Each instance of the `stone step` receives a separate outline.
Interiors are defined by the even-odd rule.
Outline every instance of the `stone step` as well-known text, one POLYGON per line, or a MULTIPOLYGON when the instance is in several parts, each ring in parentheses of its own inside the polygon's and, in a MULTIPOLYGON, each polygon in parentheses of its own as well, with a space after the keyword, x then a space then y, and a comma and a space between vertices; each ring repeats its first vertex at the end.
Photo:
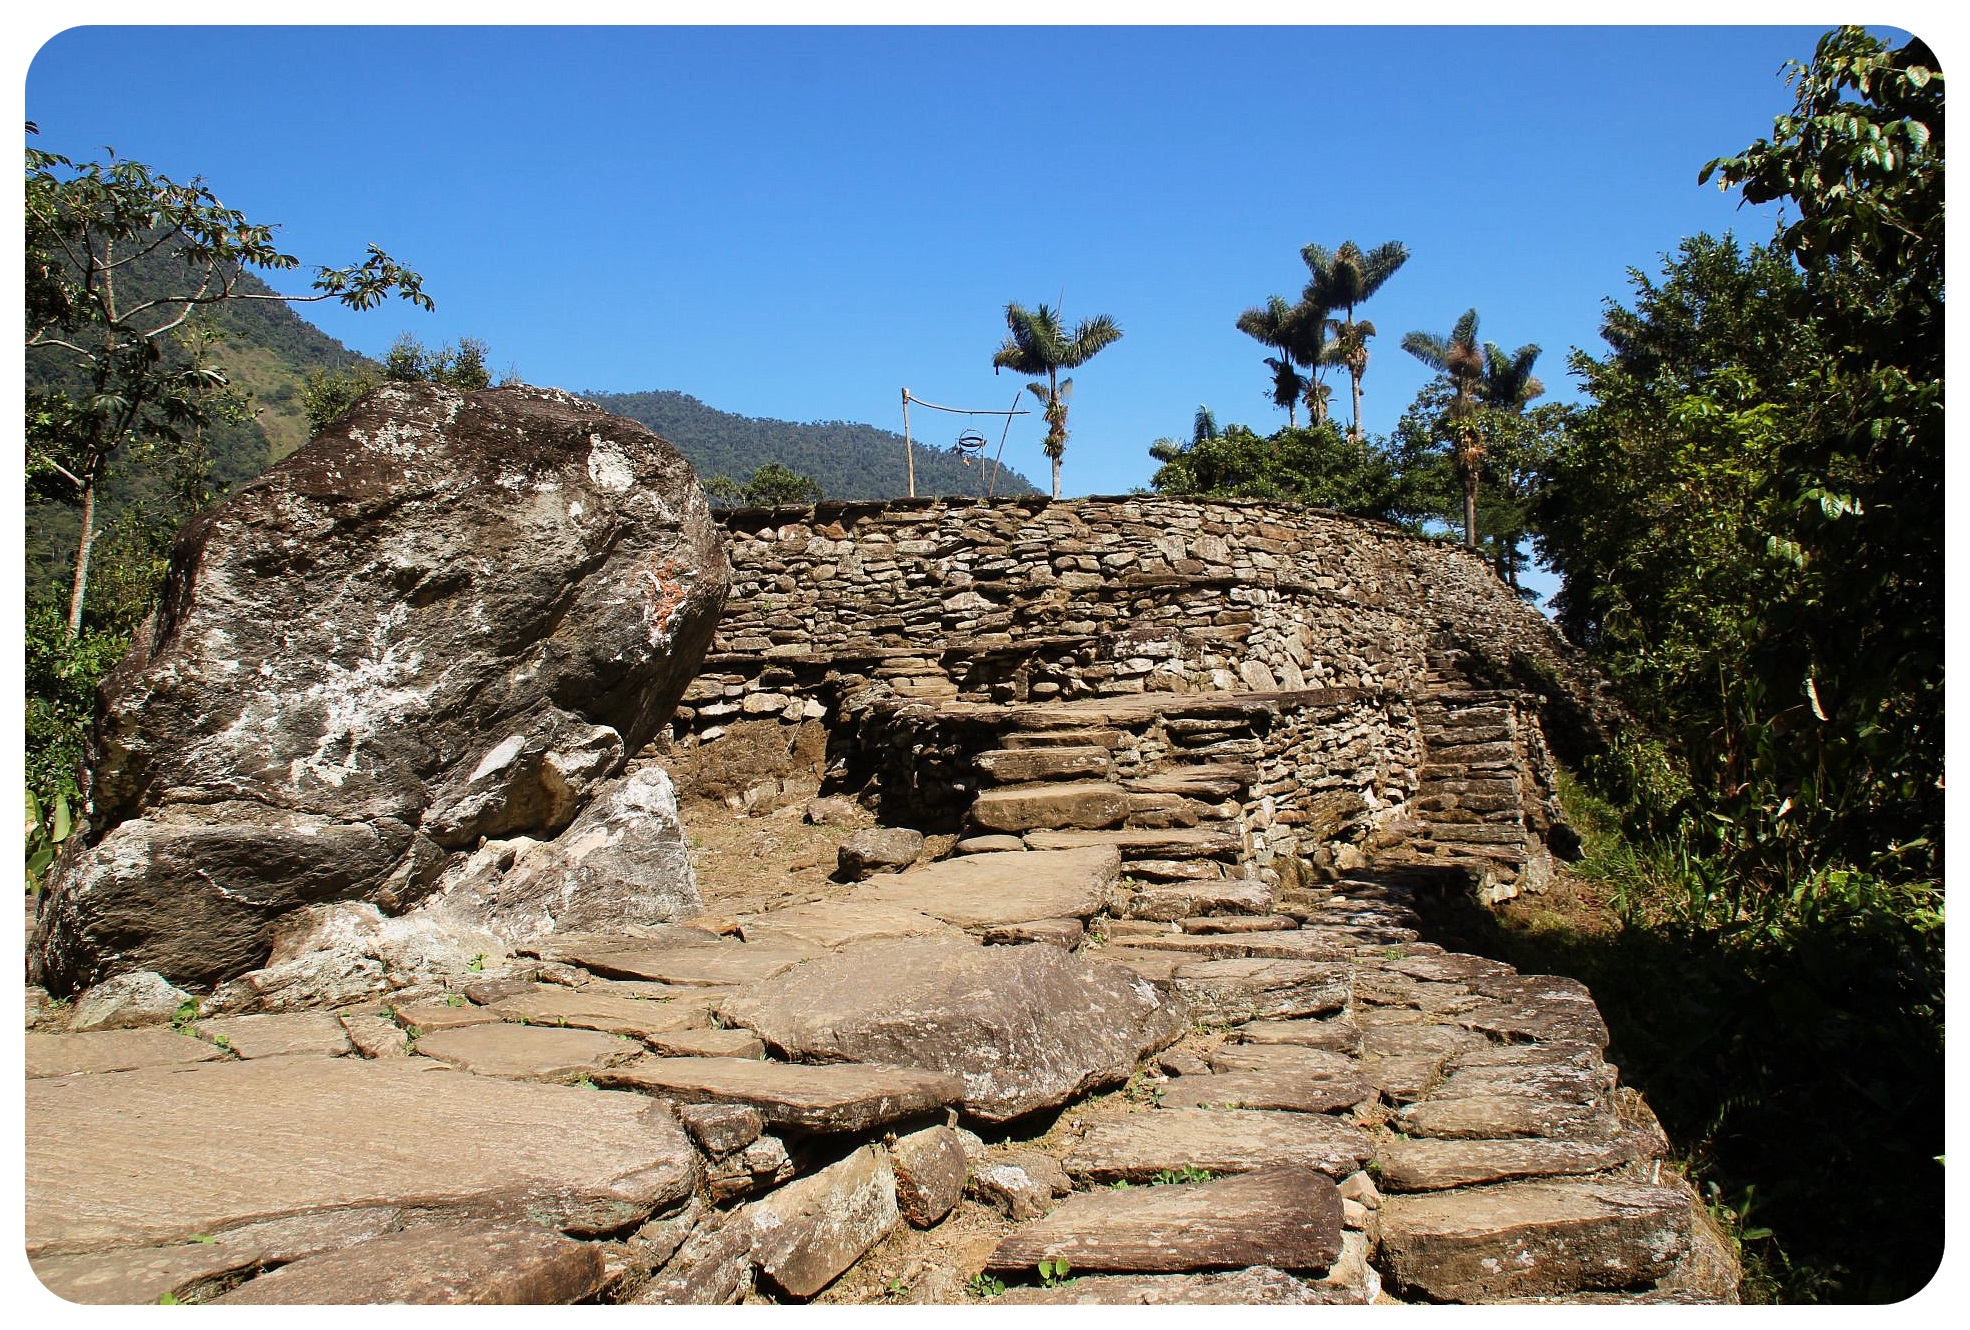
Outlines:
POLYGON ((1322 1075, 1284 1067, 1181 1076, 1165 1087, 1157 1102, 1162 1109, 1199 1108, 1278 1110, 1306 1113, 1333 1113, 1351 1109, 1376 1095, 1375 1085, 1357 1074, 1322 1075))
POLYGON ((284 1265, 212 1300, 215 1305, 267 1305, 376 1304, 407 1305, 484 1304, 567 1305, 591 1296, 604 1282, 603 1250, 598 1244, 578 1242, 550 1230, 523 1224, 478 1223, 421 1227, 379 1237, 284 1265))
POLYGON ((1124 737, 1121 729, 1100 729, 1016 730, 1002 735, 1000 741, 1006 750, 1023 750, 1060 747, 1072 748, 1095 747, 1111 751, 1120 747, 1124 737))
POLYGON ((1670 1273, 1692 1242, 1691 1194, 1674 1187, 1583 1180, 1579 1182, 1516 1182, 1481 1188, 1385 1197, 1381 1209, 1381 1267, 1396 1289, 1438 1301, 1467 1303, 1642 1287, 1670 1273))
POLYGON ((1097 844, 1090 847, 1042 851, 1035 850, 966 856, 939 861, 861 885, 847 898, 850 903, 880 905, 921 913, 967 931, 1064 917, 1087 920, 1102 909, 1120 878, 1121 856, 1112 846, 1097 844))
POLYGON ((1113 759, 1108 747, 1069 745, 987 750, 974 755, 973 762, 977 769, 993 782, 1005 785, 1093 778, 1105 780, 1113 775, 1113 759))
POLYGON ((1333 1118, 1265 1110, 1185 1109, 1154 1110, 1096 1122, 1062 1157, 1062 1165, 1078 1182, 1101 1185, 1150 1182, 1159 1174, 1195 1167, 1214 1174, 1247 1172, 1285 1164, 1312 1169, 1337 1179, 1355 1172, 1374 1153, 1371 1138, 1361 1128, 1333 1118))
POLYGON ((1195 935, 1228 934, 1287 931, 1298 928, 1300 922, 1292 916, 1281 914, 1233 914, 1229 915, 1199 915, 1182 918, 1177 922, 1182 932, 1195 935))
POLYGON ((1132 792, 1150 794, 1172 794, 1215 801, 1227 799, 1239 794, 1256 782, 1259 774, 1256 766, 1242 763, 1198 764, 1171 768, 1145 776, 1121 781, 1124 788, 1132 792))
POLYGON ((511 1217, 576 1233, 614 1232, 690 1195, 699 1169, 695 1148, 670 1113, 638 1096, 461 1075, 427 1059, 277 1058, 27 1082, 27 1120, 61 1127, 29 1132, 26 1145, 26 1243, 29 1253, 180 1242, 192 1235, 220 1236, 247 1223, 385 1204, 393 1197, 413 1197, 425 1216, 511 1217), (203 1124, 200 1130, 174 1131, 161 1149, 160 1123, 203 1124))
POLYGON ((1024 839, 1029 849, 1046 851, 1106 847, 1117 849, 1124 859, 1210 858, 1235 860, 1244 847, 1238 831, 1217 827, 1190 829, 1154 829, 1128 828, 1108 830, 1036 830, 1026 833, 1024 839))
POLYGON ((476 1075, 516 1080, 567 1083, 642 1055, 643 1044, 628 1038, 586 1029, 566 1029, 497 1022, 437 1031, 420 1037, 415 1046, 417 1054, 476 1075))
POLYGON ((1189 1007, 1191 1018, 1208 1025, 1234 1025, 1256 1020, 1287 1020, 1323 1015, 1343 1010, 1351 995, 1350 970, 1345 962, 1287 960, 1249 957, 1197 961, 1174 971, 1173 988, 1189 1007))
MULTIPOLYGON (((1023 833, 1032 831, 1091 830, 1112 827, 1124 821, 1130 811, 1129 795, 1118 785, 1105 782, 1075 782, 1055 784, 1031 784, 999 787, 982 792, 973 803, 969 817, 976 826, 992 832, 1023 833)), ((1073 848, 1066 845, 1045 848, 1073 848)))
POLYGON ((1002 1240, 986 1263, 989 1270, 1026 1272, 1049 1260, 1065 1261, 1070 1269, 1104 1272, 1179 1272, 1265 1265, 1303 1270, 1325 1270, 1340 1255, 1343 1217, 1340 1197, 1333 1180, 1305 1167, 1278 1167, 1207 1182, 1072 1195, 1046 1217, 1020 1226, 1002 1240))
POLYGON ((960 1078, 917 1068, 868 1063, 805 1065, 730 1058, 645 1058, 596 1074, 597 1085, 634 1090, 687 1104, 737 1104, 755 1108, 768 1128, 830 1134, 867 1131, 956 1104, 965 1094, 960 1078))
POLYGON ((1436 1191, 1532 1178, 1590 1174, 1612 1169, 1635 1160, 1651 1157, 1653 1141, 1644 1133, 1624 1132, 1605 1139, 1585 1141, 1554 1139, 1470 1140, 1392 1139, 1381 1146, 1370 1166, 1379 1187, 1387 1191, 1406 1192, 1436 1191))

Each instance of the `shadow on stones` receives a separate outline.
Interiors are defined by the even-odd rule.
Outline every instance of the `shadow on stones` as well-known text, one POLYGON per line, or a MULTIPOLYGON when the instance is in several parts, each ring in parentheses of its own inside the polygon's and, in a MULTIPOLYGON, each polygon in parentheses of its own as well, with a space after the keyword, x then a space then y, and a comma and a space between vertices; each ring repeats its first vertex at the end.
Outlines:
POLYGON ((1643 1092, 1711 1206, 1731 1209, 1744 1242, 1746 1301, 1888 1303, 1915 1295, 1938 1271, 1943 1251, 1943 1062, 1940 973, 1929 973, 1894 932, 1852 920, 1791 929, 1780 946, 1714 932, 1631 925, 1598 936, 1539 927, 1491 913, 1459 892, 1420 892, 1416 902, 1426 940, 1512 963, 1523 972, 1567 975, 1590 986, 1612 1035, 1607 1057, 1621 1068, 1621 1080, 1643 1092))

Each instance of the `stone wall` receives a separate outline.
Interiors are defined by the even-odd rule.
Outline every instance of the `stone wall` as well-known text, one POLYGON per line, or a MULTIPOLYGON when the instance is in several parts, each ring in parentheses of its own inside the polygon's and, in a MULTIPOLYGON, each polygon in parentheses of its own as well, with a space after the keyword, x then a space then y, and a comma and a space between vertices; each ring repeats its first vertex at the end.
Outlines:
MULTIPOLYGON (((891 821, 958 831, 982 781, 972 762, 1017 725, 991 709, 1141 703, 1147 708, 1062 719, 1115 731, 1115 775, 1143 776, 1159 761, 1205 761, 1184 736, 1215 734, 1216 753, 1257 767, 1238 804, 1239 861, 1275 881, 1275 861, 1329 861, 1412 811, 1425 758, 1416 705, 1442 685, 1442 660, 1525 719, 1512 727, 1529 832, 1542 838, 1551 825, 1549 740, 1561 754, 1593 746, 1612 709, 1576 652, 1480 560, 1455 545, 1412 537, 1389 525, 1275 502, 1127 496, 1068 501, 935 499, 746 510, 726 514, 734 581, 711 651, 675 718, 665 756, 715 772, 702 747, 766 725, 827 727, 827 758, 811 766, 812 781, 861 793, 891 821), (1252 713, 1222 733, 1200 712, 1235 698, 1252 713)), ((799 796, 807 787, 773 772, 749 788, 726 772, 707 792, 748 807, 799 796)))

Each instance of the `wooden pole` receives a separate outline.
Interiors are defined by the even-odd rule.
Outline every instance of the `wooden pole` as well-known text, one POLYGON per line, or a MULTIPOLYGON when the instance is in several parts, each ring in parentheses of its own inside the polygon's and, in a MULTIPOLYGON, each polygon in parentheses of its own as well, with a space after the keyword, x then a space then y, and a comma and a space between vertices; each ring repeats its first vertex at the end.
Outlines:
POLYGON ((902 412, 903 416, 908 494, 911 499, 915 497, 913 454, 910 440, 908 407, 911 399, 910 391, 905 386, 902 390, 902 412))

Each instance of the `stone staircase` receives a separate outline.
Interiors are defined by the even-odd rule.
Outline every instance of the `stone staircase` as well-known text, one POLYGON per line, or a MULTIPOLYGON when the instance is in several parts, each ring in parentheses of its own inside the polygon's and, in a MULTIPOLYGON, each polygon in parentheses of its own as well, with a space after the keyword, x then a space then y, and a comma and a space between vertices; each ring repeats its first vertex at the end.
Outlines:
POLYGON ((1541 834, 1552 823, 1552 792, 1544 787, 1544 741, 1535 718, 1516 691, 1479 687, 1466 674, 1464 652, 1440 642, 1428 653, 1428 680, 1416 711, 1423 752, 1418 785, 1407 816, 1386 822, 1369 843, 1374 864, 1389 871, 1407 869, 1460 881, 1480 900, 1490 905, 1546 886, 1552 863, 1541 834))

